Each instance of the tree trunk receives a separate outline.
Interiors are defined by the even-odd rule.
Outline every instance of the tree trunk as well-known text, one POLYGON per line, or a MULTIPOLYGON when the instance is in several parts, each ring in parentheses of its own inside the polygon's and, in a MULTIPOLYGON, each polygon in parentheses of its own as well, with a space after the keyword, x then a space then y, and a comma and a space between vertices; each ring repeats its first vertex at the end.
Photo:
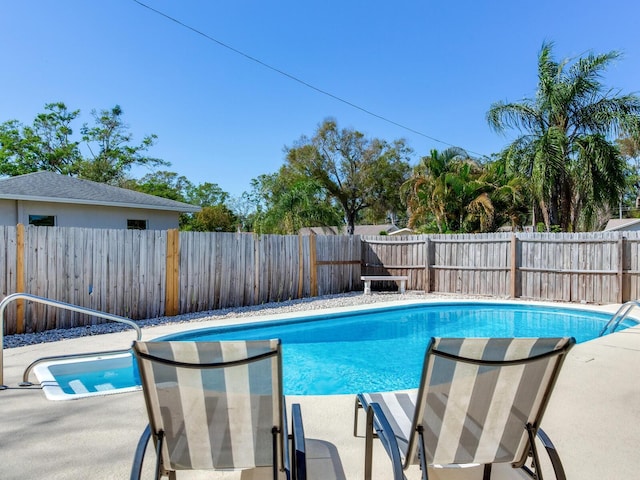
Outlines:
POLYGON ((544 200, 540 200, 539 203, 543 219, 543 221, 545 225, 545 229, 548 233, 550 230, 550 223, 551 221, 548 208, 544 200))

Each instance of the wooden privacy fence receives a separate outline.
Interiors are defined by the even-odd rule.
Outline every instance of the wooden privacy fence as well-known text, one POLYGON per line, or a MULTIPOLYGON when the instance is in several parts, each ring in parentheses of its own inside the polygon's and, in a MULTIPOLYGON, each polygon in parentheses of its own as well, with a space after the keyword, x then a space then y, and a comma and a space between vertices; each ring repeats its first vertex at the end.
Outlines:
POLYGON ((599 232, 595 233, 564 234, 500 233, 494 234, 407 236, 397 238, 385 236, 362 237, 363 275, 408 275, 408 289, 430 292, 589 303, 619 303, 640 298, 640 267, 639 263, 640 243, 640 232, 599 232))
POLYGON ((223 234, 179 232, 179 280, 167 298, 167 315, 246 305, 255 305, 269 302, 352 291, 359 286, 360 266, 360 237, 336 236, 290 236, 239 234, 223 234))
MULTIPOLYGON (((591 303, 617 303, 640 298, 640 232, 605 232, 585 234, 513 234, 389 236, 370 237, 328 236, 289 236, 194 232, 122 230, 21 226, 12 227, 0 226, 0 292, 4 296, 17 292, 23 292, 135 319, 142 319, 352 291, 362 289, 361 275, 402 275, 408 277, 407 289, 429 292, 591 303)), ((85 315, 18 300, 6 309, 5 334, 81 326, 103 321, 85 315)), ((390 281, 375 288, 396 288, 390 281)))
MULTIPOLYGON (((143 319, 313 296, 348 292, 360 287, 360 237, 315 237, 193 232, 122 230, 21 226, 13 227, 0 227, 0 291, 3 297, 13 292, 24 292, 135 319, 143 319)), ((100 319, 43 305, 17 301, 6 309, 5 334, 31 332, 101 323, 100 319)))

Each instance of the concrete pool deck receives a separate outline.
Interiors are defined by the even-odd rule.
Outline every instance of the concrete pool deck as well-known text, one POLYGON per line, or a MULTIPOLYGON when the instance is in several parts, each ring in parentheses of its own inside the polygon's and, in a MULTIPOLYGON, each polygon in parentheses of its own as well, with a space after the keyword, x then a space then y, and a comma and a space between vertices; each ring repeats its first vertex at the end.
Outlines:
MULTIPOLYGON (((147 419, 142 393, 136 392, 57 402, 47 400, 39 388, 21 388, 17 386, 27 365, 39 358, 53 355, 127 348, 135 336, 132 331, 127 331, 4 350, 4 382, 11 388, 0 392, 0 477, 4 479, 117 479, 128 478, 134 450, 147 419)), ((557 446, 569 479, 591 480, 636 478, 640 465, 640 326, 577 345, 567 358, 542 425, 557 446)), ((310 478, 344 480, 363 479, 364 438, 352 436, 354 395, 333 396, 288 396, 288 403, 301 403, 308 449, 310 478)), ((185 324, 174 324, 145 328, 143 338, 147 340, 173 332, 223 324, 218 320, 185 324)), ((377 441, 374 453, 374 479, 390 479, 388 460, 377 441)), ((613 313, 619 305, 611 305, 595 309, 613 313)), ((409 470, 408 479, 420 478, 418 470, 409 470)), ((219 478, 241 478, 237 475, 225 475, 219 478)))

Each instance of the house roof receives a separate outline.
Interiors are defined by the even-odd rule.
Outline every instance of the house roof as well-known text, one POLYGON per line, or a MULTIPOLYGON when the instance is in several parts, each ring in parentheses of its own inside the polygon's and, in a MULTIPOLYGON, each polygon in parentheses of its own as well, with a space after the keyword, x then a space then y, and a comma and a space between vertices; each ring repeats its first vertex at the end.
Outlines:
POLYGON ((392 224, 382 224, 380 225, 357 225, 354 230, 354 234, 358 235, 367 236, 378 236, 383 231, 389 234, 400 229, 392 224))
POLYGON ((640 219, 636 218, 627 218, 625 219, 610 219, 607 224, 604 230, 607 231, 625 230, 635 226, 636 228, 640 223, 640 219))
POLYGON ((18 176, 0 179, 0 199, 21 200, 72 204, 95 205, 128 208, 137 208, 194 213, 200 211, 200 207, 127 189, 112 186, 105 184, 62 175, 47 171, 43 171, 18 176))

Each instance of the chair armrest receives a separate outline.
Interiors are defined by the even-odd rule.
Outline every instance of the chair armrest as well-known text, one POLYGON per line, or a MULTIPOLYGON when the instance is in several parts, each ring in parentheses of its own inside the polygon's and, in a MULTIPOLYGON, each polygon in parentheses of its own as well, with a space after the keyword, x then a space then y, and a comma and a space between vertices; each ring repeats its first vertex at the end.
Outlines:
POLYGON ((150 425, 147 425, 140 438, 137 445, 135 453, 134 459, 131 470, 130 479, 132 480, 136 480, 140 479, 142 471, 143 463, 144 458, 148 442, 151 437, 151 432, 150 425))
POLYGON ((294 474, 294 480, 306 480, 307 476, 306 455, 305 437, 300 406, 299 404, 293 404, 291 412, 292 414, 292 453, 292 463, 294 474))
POLYGON ((367 412, 367 435, 371 435, 371 429, 373 428, 389 456, 392 463, 393 476, 394 480, 404 480, 403 468, 397 441, 392 429, 383 411, 378 403, 373 402, 368 405, 367 412))
POLYGON ((555 474, 557 480, 566 480, 566 475, 558 453, 554 445, 551 441, 547 434, 539 427, 537 435, 544 447, 549 457, 554 470, 555 474))

